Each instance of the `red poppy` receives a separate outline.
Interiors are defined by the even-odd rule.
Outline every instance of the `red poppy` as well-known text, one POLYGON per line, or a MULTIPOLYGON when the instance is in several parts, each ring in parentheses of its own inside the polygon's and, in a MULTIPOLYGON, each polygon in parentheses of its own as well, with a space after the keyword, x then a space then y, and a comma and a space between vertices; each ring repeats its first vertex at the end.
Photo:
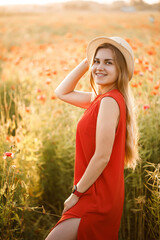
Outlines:
POLYGON ((153 90, 151 93, 151 95, 158 95, 160 93, 156 90, 153 90))
POLYGON ((57 73, 57 71, 53 71, 53 74, 56 75, 57 73))
POLYGON ((29 107, 25 107, 25 111, 29 113, 31 112, 29 111, 31 111, 29 107))
POLYGON ((142 82, 140 80, 138 84, 141 86, 142 84, 142 82))
POLYGON ((21 141, 19 137, 16 137, 16 142, 19 143, 21 141))
POLYGON ((151 107, 147 104, 143 106, 143 109, 146 110, 150 108, 151 107))
POLYGON ((152 49, 147 51, 148 55, 156 55, 156 52, 154 48, 152 48, 152 49))
POLYGON ((135 75, 139 74, 139 70, 135 69, 134 71, 134 75, 135 75))
POLYGON ((160 85, 160 84, 157 84, 154 86, 154 89, 157 89, 155 90, 159 89, 160 85))
POLYGON ((39 87, 37 90, 37 93, 41 93, 42 91, 39 87))
POLYGON ((136 83, 131 83, 131 86, 135 88, 139 87, 138 86, 138 84, 136 83))
POLYGON ((37 101, 38 100, 44 103, 46 101, 46 97, 43 93, 42 95, 38 95, 37 97, 37 101))
POLYGON ((11 141, 9 136, 6 136, 6 141, 10 142, 11 141))
POLYGON ((51 100, 55 100, 56 98, 55 94, 54 96, 53 94, 51 97, 51 100))
POLYGON ((51 84, 52 80, 49 78, 47 78, 46 83, 47 85, 51 84))
POLYGON ((15 155, 11 152, 5 152, 3 158, 6 159, 8 157, 13 158, 14 156, 15 155))

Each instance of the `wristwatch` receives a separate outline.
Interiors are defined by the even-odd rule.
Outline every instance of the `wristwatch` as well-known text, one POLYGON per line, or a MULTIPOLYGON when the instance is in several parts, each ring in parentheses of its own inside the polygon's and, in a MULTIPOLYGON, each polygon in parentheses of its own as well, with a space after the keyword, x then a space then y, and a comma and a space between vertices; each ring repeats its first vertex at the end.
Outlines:
POLYGON ((77 185, 74 185, 72 189, 72 193, 79 197, 80 198, 83 194, 84 193, 79 193, 81 192, 77 191, 77 185))

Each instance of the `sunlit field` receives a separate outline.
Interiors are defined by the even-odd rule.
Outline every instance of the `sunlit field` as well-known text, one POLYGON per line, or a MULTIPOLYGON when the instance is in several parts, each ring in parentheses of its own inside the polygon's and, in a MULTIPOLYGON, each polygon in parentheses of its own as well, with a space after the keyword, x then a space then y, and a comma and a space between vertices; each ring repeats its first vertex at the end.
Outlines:
MULTIPOLYGON (((141 159, 135 170, 125 169, 125 200, 124 209, 119 236, 119 240, 158 240, 160 231, 160 120, 160 20, 158 12, 151 13, 147 12, 131 13, 86 12, 78 11, 70 12, 31 14, 4 14, 0 16, 0 139, 0 239, 7 240, 19 240, 44 239, 50 229, 58 220, 61 215, 64 200, 69 196, 72 188, 75 150, 75 142, 76 124, 84 110, 62 102, 56 98, 54 91, 56 87, 71 70, 86 57, 86 45, 94 37, 102 35, 109 36, 120 36, 126 39, 132 46, 135 56, 135 67, 134 76, 130 84, 132 90, 135 97, 135 105, 139 130, 139 152, 141 159)), ((91 90, 88 72, 77 85, 77 89, 86 91, 91 90)))

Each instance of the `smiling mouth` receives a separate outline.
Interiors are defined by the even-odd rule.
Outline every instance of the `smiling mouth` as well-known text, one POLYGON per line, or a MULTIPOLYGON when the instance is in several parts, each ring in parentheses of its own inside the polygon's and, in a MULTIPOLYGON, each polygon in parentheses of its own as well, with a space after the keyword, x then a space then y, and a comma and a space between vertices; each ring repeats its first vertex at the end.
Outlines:
POLYGON ((107 76, 107 74, 97 73, 94 75, 101 77, 107 76))

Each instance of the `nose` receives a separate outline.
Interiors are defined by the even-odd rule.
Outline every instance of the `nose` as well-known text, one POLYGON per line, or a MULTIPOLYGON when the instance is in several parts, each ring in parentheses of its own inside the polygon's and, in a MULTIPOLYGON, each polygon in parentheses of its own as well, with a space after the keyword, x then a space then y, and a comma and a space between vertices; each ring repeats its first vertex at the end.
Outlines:
POLYGON ((102 62, 98 64, 97 69, 100 70, 104 70, 104 64, 102 62))

